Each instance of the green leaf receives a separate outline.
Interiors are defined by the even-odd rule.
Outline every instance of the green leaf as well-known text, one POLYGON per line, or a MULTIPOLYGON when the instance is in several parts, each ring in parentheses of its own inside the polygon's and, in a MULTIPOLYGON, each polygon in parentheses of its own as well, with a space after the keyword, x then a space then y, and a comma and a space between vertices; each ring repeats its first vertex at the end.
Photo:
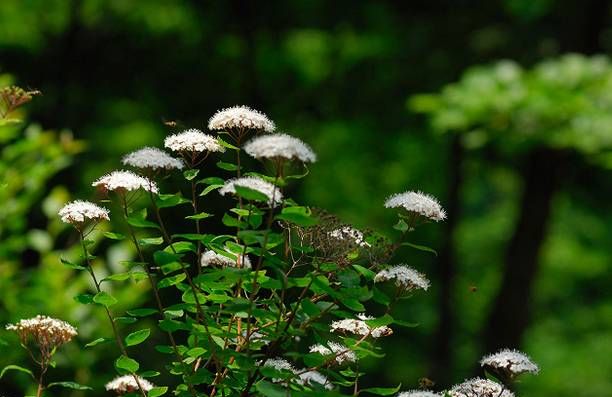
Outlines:
POLYGON ((218 189, 224 186, 223 184, 215 184, 207 187, 198 195, 200 196, 204 196, 208 194, 214 190, 218 189))
POLYGON ((294 207, 287 207, 282 210, 281 214, 278 215, 274 218, 278 220, 283 220, 292 223, 296 224, 299 226, 307 227, 316 225, 318 223, 318 219, 316 217, 312 217, 310 209, 306 207, 296 206, 294 207))
POLYGON ((408 224, 402 219, 399 219, 397 223, 392 227, 396 230, 402 231, 400 232, 405 233, 409 228, 408 224))
POLYGON ((225 226, 232 227, 246 228, 247 224, 233 217, 226 213, 225 213, 222 219, 222 222, 225 226))
POLYGON ((386 314, 381 317, 374 319, 370 320, 366 320, 366 324, 372 328, 384 326, 391 324, 395 321, 394 320, 389 314, 386 314))
POLYGON ((83 385, 70 381, 64 381, 60 382, 54 382, 47 384, 47 388, 57 387, 61 387, 66 388, 77 390, 93 390, 91 387, 83 385))
POLYGON ((262 380, 256 384, 256 390, 263 395, 267 397, 287 397, 288 394, 286 389, 278 385, 262 380))
POLYGON ((127 312, 130 316, 139 317, 145 317, 154 314, 158 313, 158 309, 146 308, 138 308, 136 309, 132 309, 127 311, 127 312))
POLYGON ((261 192, 247 187, 235 185, 234 187, 236 192, 236 195, 250 201, 267 202, 269 201, 268 196, 261 192))
POLYGON ((139 368, 138 362, 126 356, 122 355, 115 362, 115 366, 118 371, 123 374, 130 373, 135 373, 139 368))
POLYGON ((132 324, 138 321, 137 320, 137 319, 132 317, 122 316, 118 317, 115 317, 114 320, 116 322, 124 324, 132 324))
POLYGON ((124 235, 119 233, 109 232, 104 232, 103 235, 108 238, 114 240, 123 240, 127 237, 124 235))
POLYGON ((93 299, 93 295, 89 294, 79 294, 73 297, 74 300, 82 304, 90 304, 94 303, 93 299))
POLYGON ((360 265, 355 265, 357 264, 351 266, 355 269, 360 273, 368 280, 373 280, 376 274, 376 273, 371 270, 364 267, 360 265))
POLYGON ((318 315, 321 311, 317 305, 308 299, 304 299, 301 304, 302 308, 306 314, 310 316, 314 316, 318 315))
POLYGON ((145 341, 150 335, 150 329, 146 328, 148 329, 144 329, 131 333, 127 336, 126 335, 125 341, 127 346, 132 346, 137 345, 145 341))
POLYGON ((86 267, 81 265, 75 264, 63 258, 60 258, 61 263, 70 268, 78 270, 85 270, 86 268, 86 267))
POLYGON ((177 194, 160 194, 155 197, 155 203, 159 209, 166 208, 174 207, 183 204, 190 203, 190 200, 185 198, 179 193, 177 194))
POLYGON ((207 177, 197 182, 199 183, 203 183, 209 185, 224 185, 225 181, 221 178, 217 177, 207 177))
POLYGON ((11 370, 26 373, 32 377, 33 380, 35 378, 33 373, 29 369, 16 365, 8 365, 4 367, 0 373, 0 379, 3 377, 6 372, 11 370))
POLYGON ((164 386, 159 386, 151 389, 148 393, 148 397, 156 397, 164 395, 168 390, 168 387, 164 386))
POLYGON ((159 326, 163 331, 170 332, 174 332, 180 330, 190 330, 189 326, 181 322, 175 320, 165 319, 160 321, 159 322, 159 326))
POLYGON ((435 255, 436 256, 438 255, 436 251, 433 249, 426 246, 414 244, 409 242, 404 242, 400 244, 403 246, 408 246, 416 249, 422 251, 431 253, 435 255))
POLYGON ((199 173, 199 169, 188 169, 190 170, 186 170, 183 172, 183 176, 184 176, 186 180, 190 181, 194 179, 199 173))
POLYGON ((220 145, 227 148, 234 150, 239 150, 241 149, 229 143, 218 137, 217 140, 220 145))
POLYGON ((347 297, 342 299, 341 298, 340 302, 350 309, 357 312, 363 312, 365 311, 365 307, 358 300, 354 298, 349 298, 347 297))
POLYGON ((200 347, 196 347, 191 349, 186 352, 187 356, 194 358, 201 356, 206 353, 206 350, 204 348, 200 347))
POLYGON ((155 246, 163 244, 164 240, 163 237, 160 236, 158 237, 143 238, 138 240, 139 244, 143 246, 149 246, 153 245, 155 246))
POLYGON ((163 250, 167 253, 170 253, 176 251, 176 253, 181 254, 188 252, 196 252, 196 245, 190 242, 182 241, 178 241, 180 242, 175 242, 171 244, 172 245, 167 247, 163 250))
POLYGON ((128 272, 123 272, 125 273, 120 273, 109 276, 101 280, 101 282, 108 281, 124 281, 130 278, 130 273, 128 272))
POLYGON ((98 293, 93 297, 93 302, 100 304, 108 308, 109 307, 117 303, 117 299, 112 296, 104 291, 102 291, 98 293))
POLYGON ((207 243, 211 241, 216 236, 209 234, 203 234, 189 233, 186 233, 182 234, 175 234, 171 237, 175 238, 179 238, 194 241, 199 241, 205 243, 207 243))
POLYGON ((236 171, 240 168, 237 165, 230 163, 220 161, 216 163, 216 164, 218 168, 228 171, 236 171))
POLYGON ((139 228, 152 228, 159 229, 159 227, 156 223, 143 219, 136 217, 131 216, 127 218, 127 222, 132 226, 139 228))
POLYGON ((99 344, 106 343, 112 341, 112 339, 106 338, 99 338, 95 340, 86 344, 85 347, 91 347, 95 346, 99 344))
POLYGON ((173 276, 166 277, 159 281, 158 286, 159 290, 160 289, 172 286, 177 284, 181 282, 186 279, 186 274, 184 273, 180 273, 173 276))
POLYGON ((214 215, 209 213, 204 212, 200 212, 200 213, 194 215, 186 216, 185 219, 189 219, 198 220, 205 219, 211 217, 215 216, 214 215))
POLYGON ((361 392, 363 392, 377 395, 386 396, 394 394, 398 392, 401 387, 400 383, 397 387, 393 388, 382 388, 378 387, 372 388, 362 389, 361 392))
POLYGON ((143 378, 146 378, 155 377, 160 375, 160 372, 156 371, 148 370, 150 371, 145 371, 141 373, 140 372, 140 376, 143 378))

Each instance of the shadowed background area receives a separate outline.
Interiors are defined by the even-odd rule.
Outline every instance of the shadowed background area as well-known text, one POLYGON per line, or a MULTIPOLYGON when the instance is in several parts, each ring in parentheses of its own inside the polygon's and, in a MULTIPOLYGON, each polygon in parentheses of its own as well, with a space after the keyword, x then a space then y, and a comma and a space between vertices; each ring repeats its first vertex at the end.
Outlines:
MULTIPOLYGON (((527 71, 544 61, 564 59, 566 69, 550 71, 562 80, 577 67, 600 73, 581 57, 560 58, 565 54, 604 55, 612 50, 612 9, 607 1, 502 0, 488 1, 255 1, 3 0, 0 4, 0 86, 12 82, 43 91, 29 106, 23 151, 36 154, 25 158, 18 149, 3 155, 2 161, 20 165, 31 174, 22 184, 30 194, 4 193, 0 222, 0 324, 43 311, 83 323, 83 344, 103 319, 88 321, 72 298, 86 282, 77 280, 59 263, 58 252, 70 245, 68 234, 55 218, 54 209, 69 198, 92 198, 91 180, 119 166, 121 155, 145 145, 160 146, 168 133, 185 128, 205 129, 208 118, 219 108, 241 104, 266 112, 281 130, 300 137, 312 146, 320 158, 293 194, 299 202, 325 209, 362 228, 388 230, 395 216, 381 206, 389 193, 418 189, 437 196, 450 215, 446 223, 425 225, 412 234, 413 243, 431 246, 439 255, 407 248, 396 258, 426 273, 432 280, 431 290, 408 301, 399 311, 420 326, 401 330, 386 343, 387 356, 379 362, 365 362, 365 384, 415 386, 425 376, 442 388, 479 373, 475 365, 482 354, 502 347, 521 348, 542 366, 541 375, 523 379, 517 394, 562 397, 610 395, 612 389, 612 308, 610 261, 612 237, 611 171, 612 123, 592 109, 612 114, 607 102, 591 99, 586 83, 570 88, 568 96, 550 95, 544 116, 537 102, 531 101, 542 136, 597 116, 598 139, 574 132, 570 144, 513 138, 535 124, 514 122, 521 107, 504 106, 515 91, 472 88, 470 81, 490 81, 486 70, 504 72, 497 60, 513 60, 512 67, 527 71), (442 88, 463 78, 464 91, 442 88), (474 65, 498 65, 464 76, 474 65), (442 92, 436 99, 417 95, 442 92)), ((60 357, 58 371, 91 384, 103 384, 113 373, 111 358, 73 346, 60 357), (74 361, 72 370, 62 368, 63 361, 74 361)), ((0 365, 27 360, 5 342, 10 337, 0 332, 0 365)), ((102 246, 110 270, 120 258, 132 255, 127 246, 102 246)), ((0 390, 15 394, 27 380, 18 376, 0 379, 0 390)), ((144 299, 143 286, 137 285, 119 298, 127 307, 144 299)), ((531 76, 523 88, 538 94, 533 82, 539 76, 531 76)), ((216 195, 204 205, 218 206, 216 195)))

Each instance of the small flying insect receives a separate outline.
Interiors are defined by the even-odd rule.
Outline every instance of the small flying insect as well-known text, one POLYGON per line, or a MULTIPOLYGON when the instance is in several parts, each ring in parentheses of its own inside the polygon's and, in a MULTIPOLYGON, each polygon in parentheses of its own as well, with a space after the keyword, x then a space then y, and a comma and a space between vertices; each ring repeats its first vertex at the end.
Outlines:
POLYGON ((177 121, 171 120, 165 120, 164 118, 163 123, 164 125, 168 127, 174 128, 177 127, 178 123, 177 121))
POLYGON ((423 377, 419 379, 419 388, 422 389, 430 389, 434 387, 435 386, 435 382, 428 378, 424 377, 423 377))

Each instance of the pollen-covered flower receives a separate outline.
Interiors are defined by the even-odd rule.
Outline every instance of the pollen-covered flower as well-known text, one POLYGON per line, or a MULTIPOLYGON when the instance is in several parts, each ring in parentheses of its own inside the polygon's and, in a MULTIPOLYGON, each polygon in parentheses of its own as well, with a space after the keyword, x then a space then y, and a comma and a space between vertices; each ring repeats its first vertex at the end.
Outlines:
POLYGON ((218 190, 221 195, 225 195, 229 193, 234 194, 236 193, 236 186, 242 187, 257 191, 265 195, 268 199, 268 204, 272 206, 276 206, 282 203, 282 194, 278 188, 271 183, 257 177, 242 177, 240 178, 236 178, 226 181, 223 187, 218 190))
POLYGON ((130 171, 118 170, 105 175, 92 183, 92 186, 101 188, 106 191, 114 191, 118 190, 133 191, 140 189, 154 193, 158 193, 157 185, 149 179, 136 174, 130 171))
POLYGON ((197 153, 206 152, 224 152, 225 148, 219 144, 218 140, 212 136, 196 129, 190 129, 179 133, 171 135, 165 138, 164 146, 169 149, 176 152, 193 152, 197 153))
POLYGON ((429 289, 430 282, 425 276, 414 269, 406 265, 398 265, 383 270, 377 273, 374 278, 375 283, 383 282, 393 280, 396 286, 404 290, 422 289, 425 290, 429 289))
POLYGON ((255 130, 270 133, 276 129, 274 122, 269 119, 266 115, 258 111, 252 109, 246 106, 235 106, 217 111, 209 120, 208 125, 209 130, 226 131, 236 129, 240 130, 245 129, 255 130))
POLYGON ((51 351, 63 344, 68 343, 71 339, 77 335, 77 330, 71 325, 64 321, 41 315, 37 315, 36 317, 28 319, 23 319, 14 324, 10 324, 6 326, 7 330, 15 331, 24 345, 31 340, 43 349, 51 351))
POLYGON ((316 161, 316 155, 309 146, 298 138, 285 134, 278 133, 278 134, 265 135, 254 138, 243 147, 246 153, 257 159, 277 159, 298 160, 305 163, 307 162, 311 163, 316 161))
POLYGON ((182 161, 171 156, 165 152, 157 148, 151 147, 145 147, 128 154, 123 157, 122 162, 124 165, 142 169, 149 169, 155 171, 161 169, 169 170, 174 169, 181 169, 185 166, 182 161))
POLYGON ((441 394, 425 390, 409 390, 411 391, 407 391, 398 393, 396 397, 442 397, 442 395, 441 394))
POLYGON ((310 346, 309 351, 312 353, 318 353, 324 356, 335 356, 335 361, 339 364, 355 362, 357 361, 357 357, 355 353, 346 346, 342 344, 333 341, 327 343, 327 346, 322 344, 318 344, 310 346))
MULTIPOLYGON (((294 366, 286 360, 282 358, 271 358, 265 361, 263 366, 276 369, 278 371, 288 371, 294 374, 298 373, 297 372, 294 366)), ((280 382, 284 379, 276 378, 272 378, 272 382, 280 382)))
POLYGON ((108 210, 93 203, 86 201, 77 200, 68 203, 59 210, 58 214, 63 222, 77 226, 89 221, 96 221, 109 220, 109 212, 108 210))
POLYGON ((374 319, 373 317, 363 314, 359 314, 357 319, 346 319, 334 321, 330 326, 331 332, 344 333, 351 333, 357 335, 364 336, 369 335, 375 338, 391 335, 393 333, 392 329, 387 326, 371 327, 365 321, 374 319))
POLYGON ((298 383, 304 385, 310 386, 314 383, 324 386, 325 389, 329 390, 333 390, 333 385, 329 382, 328 378, 319 372, 314 370, 310 370, 299 374, 299 379, 298 383))
POLYGON ((293 372, 295 372, 295 369, 291 363, 290 363, 286 360, 282 358, 275 358, 267 359, 264 365, 266 367, 270 367, 279 370, 285 370, 293 372))
POLYGON ((138 383, 139 383, 143 391, 147 392, 153 389, 154 385, 148 381, 137 375, 124 375, 116 378, 106 384, 105 387, 107 391, 112 391, 120 395, 128 393, 137 391, 139 390, 138 383), (139 379, 137 383, 135 378, 139 379))
POLYGON ((412 213, 425 217, 434 221, 440 221, 446 219, 446 213, 442 208, 437 199, 430 195, 419 192, 410 191, 393 195, 388 198, 384 204, 386 208, 403 208, 412 213))
POLYGON ((229 257, 218 253, 212 250, 208 250, 202 254, 200 263, 202 267, 214 266, 229 267, 238 267, 250 269, 251 267, 251 261, 247 255, 238 255, 228 252, 229 255, 237 257, 236 259, 232 259, 229 257))
POLYGON ((531 373, 536 374, 539 372, 539 368, 526 354, 515 350, 505 349, 496 353, 483 357, 480 362, 481 366, 493 373, 500 376, 504 379, 512 379, 517 376, 524 373, 531 373))
POLYGON ((345 226, 334 230, 328 233, 329 237, 331 237, 337 240, 341 240, 345 241, 348 240, 352 242, 359 247, 366 248, 372 246, 364 240, 364 236, 362 232, 352 227, 348 226, 345 226))
POLYGON ((503 386, 495 382, 486 379, 478 378, 467 380, 460 384, 455 386, 446 393, 452 397, 514 397, 514 394, 503 386))

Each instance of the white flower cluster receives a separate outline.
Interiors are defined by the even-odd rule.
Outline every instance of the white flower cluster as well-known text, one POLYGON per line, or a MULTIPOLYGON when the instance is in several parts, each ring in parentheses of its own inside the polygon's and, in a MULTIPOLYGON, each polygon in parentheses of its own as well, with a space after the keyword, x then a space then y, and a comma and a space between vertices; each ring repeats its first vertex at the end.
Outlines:
POLYGON ((128 191, 134 191, 140 189, 154 193, 158 193, 158 189, 156 183, 146 178, 136 174, 130 171, 118 170, 105 175, 91 184, 95 187, 100 187, 107 191, 123 190, 128 191))
POLYGON ((209 120, 208 126, 209 130, 217 130, 248 129, 258 130, 269 133, 274 132, 275 128, 275 124, 264 114, 258 111, 252 109, 246 106, 235 106, 229 108, 223 109, 216 112, 209 120))
POLYGON ((80 225, 88 221, 94 221, 109 220, 109 212, 108 210, 93 203, 86 201, 76 200, 66 204, 59 210, 58 214, 63 222, 74 225, 80 225))
POLYGON ((7 330, 15 331, 19 335, 22 342, 26 342, 30 337, 40 346, 45 346, 54 348, 68 342, 77 335, 77 330, 71 325, 64 321, 41 315, 37 315, 36 317, 28 319, 23 319, 14 324, 10 324, 6 326, 7 330))
POLYGON ((398 265, 383 270, 377 273, 374 278, 374 282, 376 283, 394 280, 396 287, 406 290, 419 289, 427 290, 430 286, 430 282, 425 276, 414 269, 406 265, 398 265))
POLYGON ((514 395, 511 391, 506 389, 501 385, 495 382, 486 379, 478 378, 467 380, 460 384, 453 387, 451 390, 447 391, 447 395, 451 397, 514 397, 514 395))
POLYGON ((430 195, 425 194, 421 192, 408 191, 403 193, 393 195, 387 199, 384 205, 387 208, 396 208, 400 207, 405 209, 408 211, 430 219, 434 221, 440 221, 446 219, 446 213, 442 208, 437 199, 430 195))
POLYGON ((265 367, 269 367, 274 368, 278 370, 285 370, 289 371, 294 372, 296 371, 292 364, 290 363, 286 360, 282 358, 271 358, 266 361, 264 365, 265 367))
POLYGON ((157 148, 151 147, 145 147, 143 148, 128 154, 123 157, 122 162, 124 165, 142 169, 149 169, 155 171, 161 169, 169 170, 174 169, 181 169, 185 166, 182 161, 171 156, 165 152, 157 148))
POLYGON ((230 267, 240 267, 249 269, 252 267, 250 259, 247 255, 236 255, 232 253, 229 254, 237 258, 234 260, 226 256, 219 254, 212 250, 208 250, 201 255, 201 267, 207 267, 213 265, 213 266, 230 267), (242 261, 241 266, 238 266, 240 261, 242 261))
POLYGON ((348 226, 344 226, 344 227, 336 229, 328 233, 328 236, 338 240, 350 240, 360 247, 365 248, 372 247, 369 243, 364 240, 364 236, 362 232, 352 227, 348 226))
MULTIPOLYGON (((290 363, 286 360, 281 358, 273 358, 267 360, 263 366, 274 368, 280 371, 283 370, 289 371, 298 376, 297 383, 301 385, 311 385, 315 383, 322 385, 328 390, 332 390, 333 386, 325 376, 317 371, 313 370, 298 370, 290 363)), ((279 379, 272 379, 273 382, 277 382, 282 381, 279 379)))
POLYGON ((277 159, 298 160, 305 163, 307 162, 311 163, 316 161, 316 155, 309 146, 298 138, 285 134, 278 133, 269 135, 260 136, 253 139, 244 146, 246 153, 257 159, 277 159))
POLYGON ((340 365, 346 362, 349 363, 356 362, 357 358, 356 354, 346 346, 342 344, 332 341, 327 343, 327 346, 320 344, 310 346, 309 351, 312 353, 318 353, 324 356, 328 356, 335 355, 335 361, 340 365))
POLYGON ((390 335, 393 333, 392 329, 387 326, 373 327, 375 328, 370 327, 365 321, 370 320, 374 318, 363 314, 359 314, 357 319, 344 319, 335 321, 330 325, 331 332, 346 333, 350 333, 362 336, 370 335, 374 338, 377 338, 390 335))
POLYGON ((396 397, 442 397, 441 394, 425 390, 409 390, 411 391, 407 391, 398 393, 396 397))
POLYGON ((314 383, 318 384, 323 385, 326 390, 332 390, 333 386, 330 382, 328 378, 319 372, 314 370, 309 371, 300 373, 299 375, 299 379, 298 383, 302 385, 311 385, 314 383))
POLYGON ((194 152, 198 153, 203 152, 224 152, 225 148, 219 144, 216 138, 197 129, 190 129, 179 133, 171 135, 165 138, 164 146, 169 149, 176 152, 194 152))
POLYGON ((539 372, 539 368, 526 354, 515 350, 505 349, 496 353, 483 357, 480 362, 481 366, 510 372, 514 376, 524 373, 531 373, 536 374, 539 372))
POLYGON ((109 382, 105 386, 106 390, 115 392, 119 394, 123 394, 138 391, 139 389, 138 385, 135 379, 135 376, 140 384, 144 392, 149 392, 154 386, 153 384, 137 375, 125 375, 116 378, 109 382))
POLYGON ((268 199, 268 204, 272 206, 277 206, 282 203, 282 194, 278 188, 272 184, 260 178, 254 177, 243 177, 239 178, 236 178, 226 181, 223 187, 218 190, 221 195, 225 195, 229 193, 234 194, 236 193, 235 186, 245 187, 259 192, 265 195, 268 199))

